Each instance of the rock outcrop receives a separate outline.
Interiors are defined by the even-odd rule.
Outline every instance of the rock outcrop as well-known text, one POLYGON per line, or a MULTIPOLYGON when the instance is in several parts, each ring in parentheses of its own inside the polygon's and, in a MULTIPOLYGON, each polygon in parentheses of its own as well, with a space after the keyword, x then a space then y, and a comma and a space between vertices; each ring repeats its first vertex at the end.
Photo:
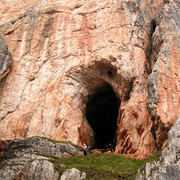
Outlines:
POLYGON ((12 141, 10 140, 3 140, 5 141, 1 140, 0 141, 0 151, 3 151, 6 146, 12 141))
MULTIPOLYGON (((31 138, 21 139, 16 139, 11 142, 4 150, 4 153, 2 157, 3 162, 6 166, 1 169, 0 170, 0 179, 2 180, 25 179, 48 179, 52 180, 59 179, 59 172, 55 170, 53 163, 50 162, 52 156, 61 157, 66 157, 82 155, 84 154, 83 149, 76 147, 76 146, 69 143, 61 143, 38 137, 29 137, 31 138)), ((73 175, 79 177, 81 174, 76 173, 76 174, 73 175)), ((82 179, 85 175, 83 172, 82 177, 82 179)))
POLYGON ((76 0, 57 1, 51 0, 15 1, 0 1, 0 33, 8 47, 9 52, 11 52, 13 63, 12 68, 0 90, 0 139, 4 140, 22 137, 43 136, 56 140, 69 141, 83 146, 83 142, 94 148, 102 139, 103 133, 110 132, 111 136, 107 141, 116 143, 115 153, 123 154, 141 159, 146 158, 158 149, 167 146, 167 134, 180 113, 180 79, 178 71, 180 67, 179 58, 180 47, 179 43, 180 33, 180 3, 176 0, 154 0, 150 1, 142 0, 125 1, 121 0, 101 0, 97 1, 89 0, 82 1, 76 0), (99 100, 98 106, 92 104, 93 100, 97 96, 105 95, 111 89, 118 98, 118 117, 114 116, 115 123, 109 125, 112 111, 107 104, 111 102, 108 98, 106 102, 99 100), (96 113, 102 102, 106 103, 103 110, 109 115, 104 115, 101 108, 102 120, 96 126, 100 127, 106 124, 107 129, 101 132, 90 125, 89 117, 96 119, 100 118, 96 113), (91 104, 90 109, 87 104, 91 104))
POLYGON ((136 179, 137 180, 168 180, 179 180, 180 178, 180 116, 176 123, 171 129, 169 132, 168 137, 169 135, 169 145, 162 151, 162 155, 160 161, 151 163, 146 163, 145 172, 143 172, 143 176, 141 173, 136 179))
MULTIPOLYGON (((1 81, 9 72, 12 64, 12 60, 11 55, 7 48, 7 47, 4 42, 1 36, 0 37, 0 83, 1 81)), ((1 85, 2 87, 2 84, 1 85)))
POLYGON ((54 142, 47 139, 44 139, 40 137, 29 137, 31 138, 26 138, 16 139, 6 146, 4 150, 5 151, 4 156, 7 159, 11 158, 15 158, 25 155, 23 154, 36 153, 53 155, 59 157, 78 156, 84 155, 83 148, 79 149, 80 147, 79 148, 69 143, 62 143, 54 141, 54 142))
POLYGON ((85 172, 81 172, 77 169, 75 168, 71 168, 73 169, 69 169, 64 172, 61 177, 60 180, 72 180, 70 179, 75 180, 81 180, 86 178, 86 173, 85 172))
POLYGON ((55 170, 54 165, 50 162, 42 157, 39 156, 39 160, 37 157, 37 160, 32 160, 28 162, 23 166, 22 164, 20 165, 10 165, 0 170, 1 180, 9 180, 20 179, 18 180, 32 179, 36 180, 43 179, 54 180, 58 180, 59 178, 59 173, 55 170))
POLYGON ((36 180, 40 179, 57 180, 59 179, 59 173, 57 172, 56 171, 53 164, 50 162, 46 160, 36 160, 32 162, 28 162, 20 172, 18 173, 16 178, 19 179, 32 179, 36 180))
POLYGON ((167 133, 170 128, 175 122, 177 118, 180 114, 180 106, 179 102, 180 96, 179 92, 180 88, 180 75, 175 67, 179 67, 180 48, 179 44, 180 40, 180 23, 179 19, 180 13, 180 3, 177 1, 165 1, 165 4, 158 13, 156 19, 156 27, 154 32, 152 36, 152 53, 156 61, 154 65, 151 73, 148 78, 148 93, 147 106, 153 121, 153 130, 156 141, 156 146, 159 148, 166 146, 167 137, 167 133))

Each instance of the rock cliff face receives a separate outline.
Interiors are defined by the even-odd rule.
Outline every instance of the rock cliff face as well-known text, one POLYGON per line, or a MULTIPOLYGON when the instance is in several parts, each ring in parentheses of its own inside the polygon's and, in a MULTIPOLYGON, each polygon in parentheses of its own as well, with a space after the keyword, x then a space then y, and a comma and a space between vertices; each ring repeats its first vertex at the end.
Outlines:
POLYGON ((69 141, 81 145, 85 143, 92 147, 103 147, 110 142, 116 144, 115 152, 143 159, 149 156, 158 149, 167 145, 167 133, 176 120, 180 110, 180 80, 178 71, 180 67, 179 58, 180 47, 179 43, 180 33, 180 4, 178 0, 161 0, 157 1, 139 0, 128 1, 116 0, 101 0, 97 1, 89 0, 68 0, 64 1, 50 0, 16 1, 0 1, 0 33, 8 47, 9 51, 12 55, 13 64, 11 71, 4 81, 3 85, 0 90, 0 139, 6 140, 20 137, 39 136, 45 136, 52 139, 69 141))

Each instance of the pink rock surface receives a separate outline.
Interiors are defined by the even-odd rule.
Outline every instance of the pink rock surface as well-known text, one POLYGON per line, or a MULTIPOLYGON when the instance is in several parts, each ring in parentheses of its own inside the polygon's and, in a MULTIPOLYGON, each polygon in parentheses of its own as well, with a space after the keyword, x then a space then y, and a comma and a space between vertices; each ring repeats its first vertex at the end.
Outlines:
POLYGON ((12 69, 6 78, 0 93, 0 139, 6 140, 20 137, 43 136, 57 140, 69 141, 81 145, 85 143, 92 147, 95 143, 95 133, 86 118, 86 107, 90 96, 94 94, 96 90, 108 84, 120 100, 119 114, 117 119, 116 144, 115 152, 142 159, 146 158, 159 148, 164 147, 167 143, 167 133, 180 114, 180 83, 179 72, 180 66, 179 59, 179 23, 178 19, 179 9, 179 3, 174 0, 168 3, 164 0, 156 1, 142 1, 100 0, 96 1, 90 0, 58 0, 6 1, 0 0, 0 33, 7 45, 13 61, 12 69))

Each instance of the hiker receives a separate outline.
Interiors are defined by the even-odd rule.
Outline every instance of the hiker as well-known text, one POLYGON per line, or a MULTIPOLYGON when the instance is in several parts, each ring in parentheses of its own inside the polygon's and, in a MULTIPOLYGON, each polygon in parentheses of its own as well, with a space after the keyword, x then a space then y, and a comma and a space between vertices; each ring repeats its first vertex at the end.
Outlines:
POLYGON ((115 143, 111 144, 111 150, 110 148, 111 152, 115 152, 115 144, 113 144, 115 143))
POLYGON ((114 147, 110 142, 108 145, 108 150, 111 150, 109 151, 114 152, 114 147))
POLYGON ((84 147, 86 154, 87 155, 91 154, 91 151, 89 147, 84 143, 84 147))

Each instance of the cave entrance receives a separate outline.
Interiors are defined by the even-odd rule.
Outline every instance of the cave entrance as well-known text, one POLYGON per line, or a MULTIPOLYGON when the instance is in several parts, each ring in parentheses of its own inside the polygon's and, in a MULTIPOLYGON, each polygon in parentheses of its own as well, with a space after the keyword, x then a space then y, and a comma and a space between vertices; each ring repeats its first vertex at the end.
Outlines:
POLYGON ((115 147, 116 141, 116 135, 117 123, 118 113, 120 102, 119 98, 117 97, 112 88, 110 85, 106 85, 102 87, 98 89, 97 89, 93 95, 89 97, 88 102, 86 108, 86 118, 94 132, 95 136, 94 138, 95 138, 94 148, 103 149, 105 149, 108 144, 110 143, 114 145, 115 147))

